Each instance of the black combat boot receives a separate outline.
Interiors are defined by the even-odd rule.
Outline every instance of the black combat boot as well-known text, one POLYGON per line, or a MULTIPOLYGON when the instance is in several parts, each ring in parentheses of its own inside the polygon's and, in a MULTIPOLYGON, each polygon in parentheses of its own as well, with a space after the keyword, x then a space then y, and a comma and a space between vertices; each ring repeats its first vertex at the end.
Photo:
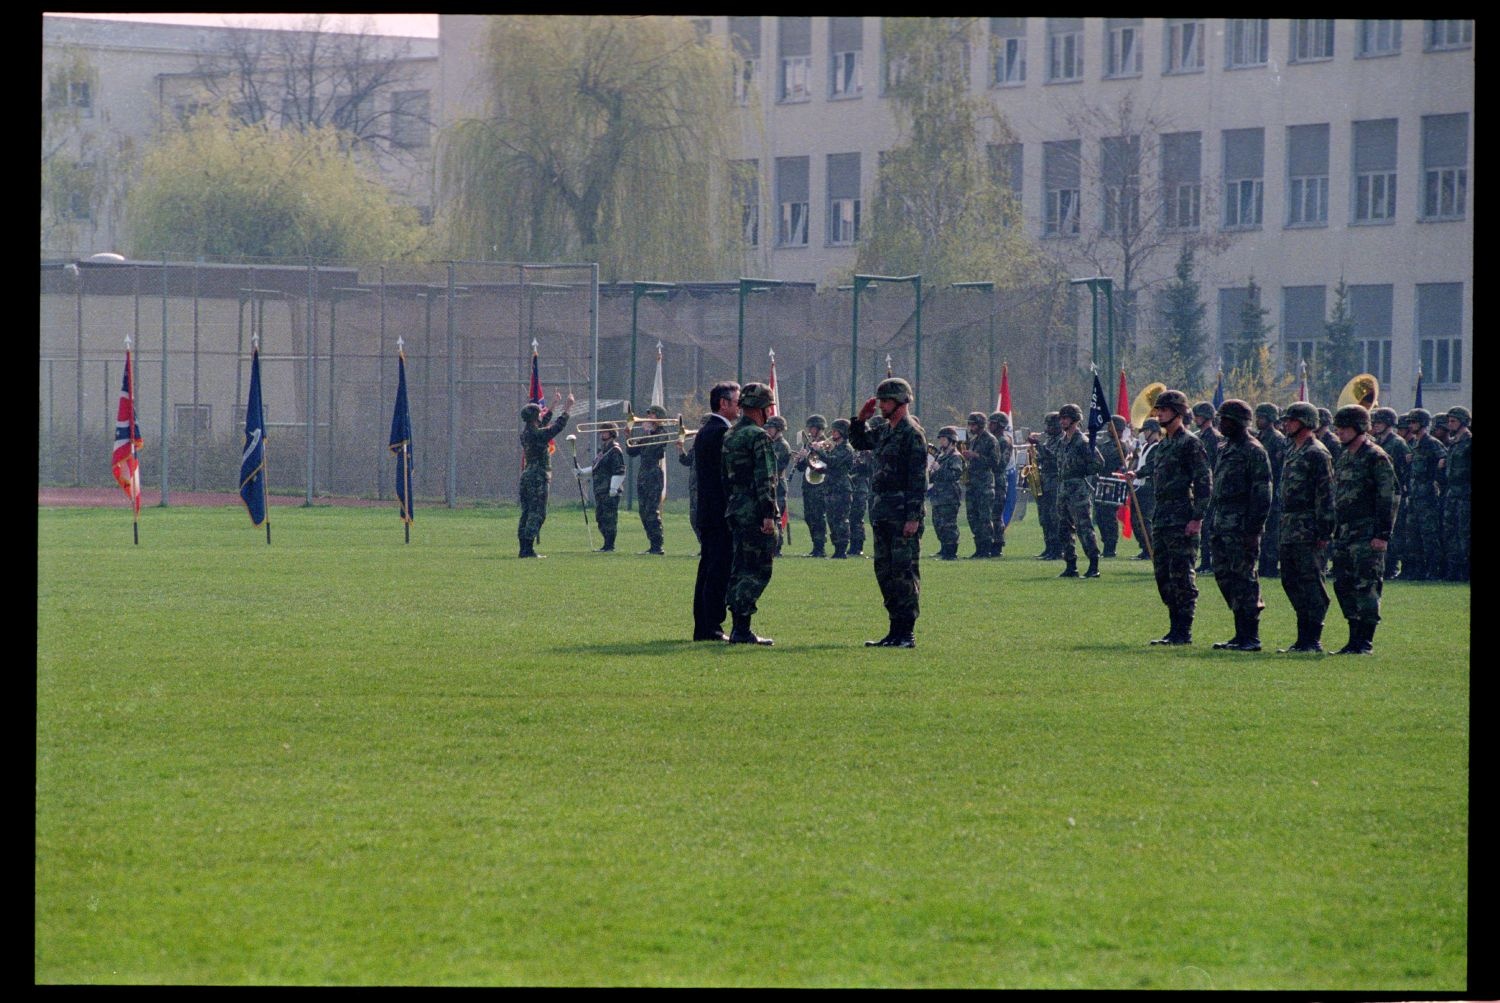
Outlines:
POLYGON ((1345 646, 1332 653, 1336 655, 1353 654, 1358 654, 1363 652, 1362 624, 1358 621, 1348 621, 1349 638, 1345 646))
POLYGON ((891 647, 897 637, 900 624, 900 620, 895 617, 891 617, 888 632, 884 637, 878 640, 865 641, 865 646, 874 647, 891 647))
POLYGON ((1174 639, 1178 629, 1178 615, 1175 610, 1169 609, 1170 626, 1168 632, 1160 638, 1152 639, 1149 643, 1153 645, 1164 645, 1176 643, 1174 639))
POLYGON ((1307 618, 1305 614, 1297 613, 1297 633, 1296 640, 1285 648, 1278 648, 1277 653, 1295 653, 1307 650, 1305 646, 1307 637, 1307 618))
POLYGON ((1239 642, 1234 650, 1250 652, 1260 651, 1262 647, 1259 637, 1259 626, 1260 610, 1250 610, 1237 615, 1239 642))
POLYGON ((1367 622, 1363 624, 1361 652, 1363 654, 1373 654, 1373 636, 1377 627, 1377 623, 1371 623, 1367 622))
POLYGON ((889 646, 899 648, 915 648, 914 631, 915 617, 902 617, 898 624, 898 632, 893 634, 893 640, 889 646))
POLYGON ((846 550, 846 546, 835 544, 835 548, 833 554, 831 555, 831 559, 846 559, 847 555, 846 550))
POLYGON ((1237 650, 1244 639, 1244 622, 1243 613, 1234 609, 1233 614, 1235 625, 1235 631, 1233 637, 1227 641, 1213 643, 1212 648, 1216 650, 1237 650))
POLYGON ((958 559, 956 551, 956 544, 943 544, 936 556, 938 560, 950 561, 958 559))
POLYGON ((613 552, 615 549, 615 537, 612 535, 605 538, 601 547, 598 551, 602 553, 613 552))
POLYGON ((1057 576, 1060 578, 1075 578, 1079 577, 1076 566, 1076 559, 1066 559, 1065 569, 1057 576))
POLYGON ((538 555, 534 549, 533 541, 531 538, 521 537, 518 558, 538 558, 542 555, 538 555))
MULTIPOLYGON (((1100 557, 1096 554, 1090 558, 1089 565, 1083 576, 1085 578, 1098 578, 1100 575, 1098 564, 1100 557)), ((1103 556, 1114 556, 1107 554, 1103 556)))
POLYGON ((748 614, 732 613, 733 622, 732 631, 728 638, 728 643, 734 644, 743 643, 769 646, 773 644, 773 640, 769 638, 758 637, 751 629, 751 616, 748 614))

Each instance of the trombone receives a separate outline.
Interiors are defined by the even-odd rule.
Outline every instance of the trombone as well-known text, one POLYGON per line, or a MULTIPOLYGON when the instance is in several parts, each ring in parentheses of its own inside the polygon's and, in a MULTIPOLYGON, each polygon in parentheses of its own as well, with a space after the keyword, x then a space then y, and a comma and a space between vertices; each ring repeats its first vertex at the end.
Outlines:
POLYGON ((594 422, 585 422, 575 425, 575 431, 581 433, 613 432, 617 435, 623 433, 627 435, 633 430, 635 425, 651 422, 659 426, 681 425, 681 418, 662 418, 651 416, 636 416, 632 409, 627 405, 625 419, 594 422))
MULTIPOLYGON (((632 447, 638 447, 676 443, 683 446, 690 438, 697 435, 699 430, 687 430, 680 427, 675 431, 668 431, 634 437, 626 439, 625 445, 632 447)), ((679 424, 677 420, 668 419, 668 423, 679 424)))

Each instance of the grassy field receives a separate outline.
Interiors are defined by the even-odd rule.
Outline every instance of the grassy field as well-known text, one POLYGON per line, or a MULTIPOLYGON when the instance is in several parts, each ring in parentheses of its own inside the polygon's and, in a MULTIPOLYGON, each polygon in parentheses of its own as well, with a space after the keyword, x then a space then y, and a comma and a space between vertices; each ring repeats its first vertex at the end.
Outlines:
MULTIPOLYGON (((1099 581, 1057 581, 1058 564, 1034 561, 1040 530, 1021 523, 1002 562, 926 562, 916 651, 864 649, 886 626, 870 561, 780 560, 754 626, 775 648, 689 643, 695 548, 684 517, 668 517, 666 558, 634 556, 646 544, 635 515, 622 513, 621 554, 589 555, 576 508, 550 515, 538 561, 516 561, 515 510, 421 510, 408 547, 393 510, 276 509, 273 547, 237 508, 146 510, 137 548, 124 510, 44 509, 39 512, 34 977, 40 983, 932 986, 1463 991, 1469 959, 1469 587, 1392 583, 1373 658, 1278 656, 1296 623, 1277 582, 1267 582, 1262 654, 1212 652, 1233 622, 1207 577, 1192 648, 1148 648, 1167 624, 1146 562, 1107 560, 1099 581)), ((1335 605, 1326 635, 1345 639, 1335 605)))

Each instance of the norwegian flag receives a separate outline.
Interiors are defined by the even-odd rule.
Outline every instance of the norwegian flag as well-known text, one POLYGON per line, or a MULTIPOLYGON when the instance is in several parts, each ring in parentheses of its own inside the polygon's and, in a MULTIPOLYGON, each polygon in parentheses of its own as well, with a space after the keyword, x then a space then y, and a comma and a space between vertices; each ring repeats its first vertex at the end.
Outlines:
POLYGON ((774 347, 769 350, 770 370, 769 388, 772 394, 772 403, 768 411, 767 418, 776 416, 778 407, 777 402, 777 382, 774 347))
POLYGON ((1011 415, 1011 397, 1008 379, 1008 363, 1002 363, 1001 379, 996 410, 1011 415))
MULTIPOLYGON (((539 371, 538 342, 533 338, 532 345, 533 351, 531 365, 530 382, 528 394, 528 401, 537 405, 545 412, 546 408, 545 397, 545 392, 539 377, 539 371)), ((555 454, 557 447, 555 441, 548 441, 548 454, 555 454)), ((522 461, 523 470, 525 465, 524 454, 522 461)))
POLYGON ((141 507, 141 493, 137 453, 144 445, 135 418, 133 394, 133 382, 130 350, 127 344, 121 394, 118 404, 115 437, 112 455, 112 470, 114 477, 132 503, 137 518, 141 507))

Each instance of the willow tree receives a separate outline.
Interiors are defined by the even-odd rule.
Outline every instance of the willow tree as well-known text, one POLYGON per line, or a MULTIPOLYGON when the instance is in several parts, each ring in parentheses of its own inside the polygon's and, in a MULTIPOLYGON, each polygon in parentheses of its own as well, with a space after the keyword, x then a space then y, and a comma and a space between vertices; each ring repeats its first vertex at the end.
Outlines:
POLYGON ((729 56, 721 41, 700 36, 690 19, 672 17, 572 16, 494 16, 484 43, 488 84, 485 116, 456 123, 442 139, 442 174, 446 222, 456 255, 486 259, 599 261, 603 277, 664 280, 723 276, 733 268, 730 240, 738 234, 722 169, 730 157, 731 125, 739 121, 731 96, 729 56))

